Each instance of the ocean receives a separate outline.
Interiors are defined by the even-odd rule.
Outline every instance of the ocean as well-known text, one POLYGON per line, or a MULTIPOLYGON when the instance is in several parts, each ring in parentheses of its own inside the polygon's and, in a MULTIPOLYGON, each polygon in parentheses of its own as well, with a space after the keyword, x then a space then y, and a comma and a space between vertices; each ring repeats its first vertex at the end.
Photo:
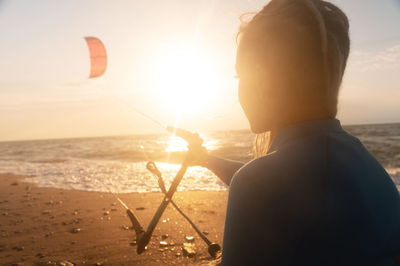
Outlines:
MULTIPOLYGON (((156 162, 157 166, 160 170, 167 185, 169 185, 179 168, 179 164, 185 152, 186 145, 184 141, 174 136, 163 134, 157 135, 142 135, 64 139, 0 142, 0 173, 7 173, 27 176, 22 182, 34 183, 41 187, 48 187, 66 189, 120 193, 137 192, 148 192, 159 191, 157 180, 146 168, 146 163, 151 160, 156 162)), ((360 139, 371 153, 376 157, 393 179, 396 185, 400 185, 400 123, 394 124, 360 125, 344 126, 347 131, 360 139)), ((252 149, 254 136, 250 131, 223 131, 201 135, 208 150, 219 156, 245 162, 252 159, 252 149)), ((199 167, 190 167, 178 188, 179 191, 198 190, 212 190, 217 191, 226 190, 227 186, 223 183, 209 170, 199 167)))

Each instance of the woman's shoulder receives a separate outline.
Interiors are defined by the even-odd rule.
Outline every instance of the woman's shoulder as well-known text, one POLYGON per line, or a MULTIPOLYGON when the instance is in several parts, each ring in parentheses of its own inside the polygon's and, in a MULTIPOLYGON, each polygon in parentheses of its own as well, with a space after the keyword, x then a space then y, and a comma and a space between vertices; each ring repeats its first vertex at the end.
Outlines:
POLYGON ((251 185, 255 186, 272 182, 283 177, 285 173, 287 166, 285 167, 286 163, 280 156, 279 152, 273 152, 264 156, 254 159, 247 163, 236 172, 231 181, 231 185, 241 185, 239 186, 247 185, 251 185))
POLYGON ((255 184, 259 183, 286 184, 291 184, 300 182, 307 183, 307 179, 312 183, 316 176, 321 176, 325 170, 324 169, 328 157, 326 156, 327 150, 326 139, 323 137, 319 137, 312 140, 293 141, 290 145, 286 145, 276 150, 270 152, 266 155, 252 160, 239 169, 233 177, 232 182, 245 183, 251 183, 255 184))
POLYGON ((280 167, 277 164, 278 160, 277 159, 277 152, 271 152, 266 155, 253 159, 244 165, 234 174, 239 176, 261 172, 274 170, 275 169, 280 167))

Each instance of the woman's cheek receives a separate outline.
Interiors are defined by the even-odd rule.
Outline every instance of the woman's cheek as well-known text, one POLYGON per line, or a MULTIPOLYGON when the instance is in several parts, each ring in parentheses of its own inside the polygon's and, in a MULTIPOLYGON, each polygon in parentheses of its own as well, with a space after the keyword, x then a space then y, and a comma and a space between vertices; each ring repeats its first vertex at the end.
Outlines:
POLYGON ((249 122, 252 129, 261 127, 260 123, 262 119, 263 109, 262 111, 263 106, 262 101, 260 97, 256 92, 253 87, 247 82, 240 80, 239 82, 238 95, 239 101, 244 112, 249 122))
POLYGON ((241 79, 239 81, 238 92, 238 96, 239 102, 242 108, 248 119, 250 119, 249 114, 250 116, 250 109, 249 111, 251 104, 251 92, 250 92, 248 84, 246 84, 246 82, 241 79))

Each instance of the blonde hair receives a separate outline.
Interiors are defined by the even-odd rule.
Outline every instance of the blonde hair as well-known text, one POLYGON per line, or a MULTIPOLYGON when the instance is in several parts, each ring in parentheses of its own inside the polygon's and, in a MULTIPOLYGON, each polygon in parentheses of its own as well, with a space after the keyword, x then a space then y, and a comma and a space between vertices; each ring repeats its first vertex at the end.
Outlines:
MULTIPOLYGON (((331 3, 321 0, 271 0, 261 11, 257 13, 247 22, 241 19, 242 22, 237 36, 241 40, 249 37, 258 41, 253 43, 262 42, 263 37, 276 29, 266 26, 271 23, 280 23, 283 21, 295 21, 296 25, 300 25, 307 29, 312 37, 306 42, 311 45, 318 45, 321 51, 311 54, 316 57, 308 60, 316 60, 322 66, 321 77, 315 73, 314 80, 320 80, 320 84, 324 87, 324 91, 314 91, 315 95, 311 97, 317 98, 323 105, 330 117, 334 118, 337 113, 337 99, 345 68, 350 49, 349 28, 348 18, 340 9, 331 3)), ((271 141, 271 136, 269 132, 264 132, 256 136, 254 148, 254 152, 256 157, 262 156, 266 154, 271 141)), ((256 49, 255 45, 249 49, 256 49)))
POLYGON ((253 148, 253 153, 255 158, 257 158, 266 155, 268 151, 269 147, 271 143, 271 133, 272 132, 268 131, 256 135, 253 148))

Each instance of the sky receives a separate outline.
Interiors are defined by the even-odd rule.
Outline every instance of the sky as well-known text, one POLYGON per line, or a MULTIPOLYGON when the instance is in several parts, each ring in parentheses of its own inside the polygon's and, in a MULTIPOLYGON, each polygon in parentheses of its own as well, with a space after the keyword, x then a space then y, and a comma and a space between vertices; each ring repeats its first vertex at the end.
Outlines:
MULTIPOLYGON (((248 123, 237 100, 237 82, 234 69, 236 49, 235 35, 240 24, 239 17, 246 12, 257 11, 268 1, 250 0, 158 0, 138 1, 72 0, 66 1, 48 0, 0 0, 0 33, 1 37, 0 56, 0 141, 15 140, 162 133, 162 128, 137 112, 145 113, 163 124, 175 124, 191 130, 203 131, 239 129, 249 129, 248 123), (106 47, 108 58, 107 72, 101 77, 89 80, 90 65, 88 49, 84 40, 84 36, 95 36, 102 40, 106 47)), ((345 124, 356 124, 400 122, 400 0, 331 0, 348 15, 350 22, 351 53, 340 94, 338 118, 345 124)))

